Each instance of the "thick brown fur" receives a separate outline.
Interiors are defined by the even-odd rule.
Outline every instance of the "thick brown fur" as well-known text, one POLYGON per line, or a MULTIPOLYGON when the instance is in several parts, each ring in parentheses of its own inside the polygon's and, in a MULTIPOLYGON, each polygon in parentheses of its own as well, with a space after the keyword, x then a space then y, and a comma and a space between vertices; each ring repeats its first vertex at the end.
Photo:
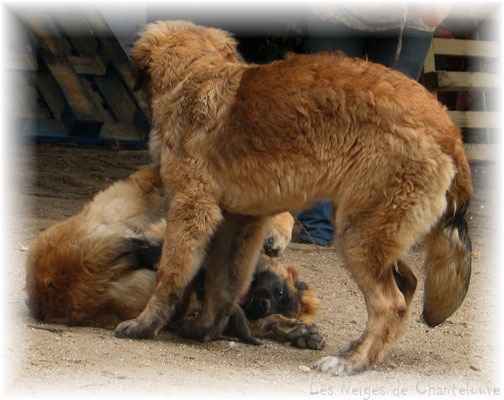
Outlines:
POLYGON ((152 265, 139 265, 133 252, 135 244, 144 241, 144 233, 163 213, 163 192, 158 166, 151 166, 131 175, 127 180, 118 182, 99 194, 76 215, 40 233, 30 248, 27 259, 26 282, 29 309, 34 317, 46 322, 79 325, 111 327, 125 318, 134 318, 145 306, 155 285, 155 276, 152 265))
MULTIPOLYGON (((112 329, 122 320, 137 317, 144 308, 153 292, 156 280, 156 268, 159 261, 161 246, 167 224, 160 219, 165 209, 162 184, 158 166, 152 165, 144 168, 96 195, 78 214, 49 228, 38 235, 31 247, 27 258, 26 285, 28 297, 27 302, 32 316, 44 322, 74 325, 94 326, 112 329)), ((287 315, 281 316, 279 308, 269 310, 268 314, 250 324, 239 315, 235 316, 235 326, 229 326, 225 333, 240 337, 252 332, 253 336, 291 342, 296 346, 320 349, 324 343, 312 321, 318 309, 318 299, 311 290, 298 290, 298 269, 296 265, 285 265, 267 256, 261 256, 257 271, 270 271, 280 279, 294 300, 288 310, 281 310, 287 315)), ((266 242, 281 253, 289 243, 292 215, 285 213, 273 219, 266 242)), ((183 302, 179 305, 177 313, 180 320, 201 308, 198 299, 203 297, 204 276, 202 281, 191 284, 183 302)))
POLYGON ((455 311, 466 293, 470 272, 470 244, 464 218, 472 193, 470 172, 459 131, 444 109, 421 85, 386 67, 339 54, 292 55, 284 60, 261 66, 245 64, 236 50, 236 43, 227 33, 180 20, 149 24, 133 48, 132 57, 138 71, 143 75, 153 117, 150 147, 154 158, 160 161, 162 179, 173 201, 166 217, 171 227, 166 233, 156 288, 147 306, 137 319, 121 323, 116 329, 116 336, 137 338, 151 337, 173 316, 175 304, 196 272, 225 215, 248 215, 248 224, 233 243, 246 258, 238 256, 219 265, 215 272, 228 287, 226 299, 213 300, 210 283, 204 299, 210 304, 194 322, 194 330, 205 340, 218 335, 232 311, 230 307, 242 293, 252 273, 254 254, 259 254, 260 244, 254 237, 262 235, 267 217, 284 210, 301 210, 320 200, 333 201, 336 237, 351 274, 363 292, 368 313, 368 322, 362 336, 338 357, 329 357, 315 364, 317 369, 340 375, 354 374, 381 360, 402 330, 414 287, 410 269, 402 260, 412 245, 425 235, 429 235, 424 319, 434 325, 455 311))

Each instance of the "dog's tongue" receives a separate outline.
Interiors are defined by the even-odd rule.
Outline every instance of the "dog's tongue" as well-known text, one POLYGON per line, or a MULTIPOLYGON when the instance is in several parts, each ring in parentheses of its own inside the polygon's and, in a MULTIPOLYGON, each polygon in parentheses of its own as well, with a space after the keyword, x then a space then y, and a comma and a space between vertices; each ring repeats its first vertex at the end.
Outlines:
POLYGON ((242 307, 246 305, 250 300, 252 295, 250 288, 246 293, 239 298, 238 304, 242 307))

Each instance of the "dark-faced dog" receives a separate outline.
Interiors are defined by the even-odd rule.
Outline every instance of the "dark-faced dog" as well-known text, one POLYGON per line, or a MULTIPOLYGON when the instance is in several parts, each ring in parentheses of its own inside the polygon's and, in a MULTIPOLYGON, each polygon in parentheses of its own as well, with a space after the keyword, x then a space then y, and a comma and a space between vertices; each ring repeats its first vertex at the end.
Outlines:
MULTIPOLYGON (((28 253, 26 277, 27 301, 32 316, 44 322, 74 325, 96 326, 111 329, 124 319, 135 318, 146 305, 154 289, 166 224, 161 217, 165 202, 158 166, 153 165, 142 169, 98 194, 76 215, 47 229, 38 235, 28 253)), ((244 312, 237 303, 232 319, 224 331, 249 343, 258 343, 255 337, 266 337, 291 342, 299 347, 321 348, 324 343, 311 322, 318 306, 318 299, 304 284, 298 281, 298 268, 294 265, 285 265, 263 254, 258 262, 256 283, 261 287, 260 291, 250 288, 250 297, 256 299, 259 295, 273 300, 277 295, 277 288, 281 287, 283 298, 290 301, 270 302, 268 309, 256 310, 255 304, 244 304, 244 312), (256 324, 268 316, 268 326, 256 324), (254 321, 249 325, 245 316, 254 315, 254 321)), ((177 331, 177 322, 182 321, 189 315, 199 312, 204 294, 205 268, 191 283, 182 301, 177 306, 177 317, 168 328, 177 331)), ((279 230, 273 224, 269 229, 270 246, 281 252, 288 243, 290 215, 278 217, 279 230)))

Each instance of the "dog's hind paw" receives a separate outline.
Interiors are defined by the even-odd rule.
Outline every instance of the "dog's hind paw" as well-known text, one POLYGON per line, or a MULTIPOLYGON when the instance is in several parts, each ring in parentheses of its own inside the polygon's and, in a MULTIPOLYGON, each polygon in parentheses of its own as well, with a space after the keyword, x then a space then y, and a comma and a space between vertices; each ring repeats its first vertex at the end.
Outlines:
POLYGON ((327 373, 334 376, 349 376, 357 374, 365 370, 366 366, 354 360, 335 356, 326 356, 316 361, 312 368, 313 369, 322 372, 327 373))
POLYGON ((131 319, 121 323, 116 327, 114 332, 116 337, 121 338, 142 339, 146 339, 151 338, 155 335, 153 331, 143 324, 136 319, 131 319))

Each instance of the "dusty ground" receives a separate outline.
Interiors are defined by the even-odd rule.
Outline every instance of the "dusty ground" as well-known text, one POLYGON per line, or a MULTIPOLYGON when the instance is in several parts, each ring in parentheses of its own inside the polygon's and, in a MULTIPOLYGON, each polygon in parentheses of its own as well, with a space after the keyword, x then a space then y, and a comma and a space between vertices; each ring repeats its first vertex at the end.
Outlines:
MULTIPOLYGON (((44 145, 21 148, 8 163, 14 171, 13 182, 20 183, 12 199, 21 214, 13 219, 7 232, 9 247, 5 267, 8 292, 5 383, 4 394, 60 394, 71 390, 73 395, 105 394, 132 395, 140 393, 164 395, 210 395, 230 397, 258 396, 265 393, 284 397, 343 396, 365 399, 397 395, 436 396, 440 394, 455 396, 502 391, 497 353, 499 349, 498 317, 501 303, 497 285, 499 257, 498 244, 492 238, 499 236, 495 220, 496 166, 473 165, 476 195, 468 216, 474 248, 472 282, 466 301, 458 312, 438 328, 431 329, 420 323, 422 289, 416 294, 407 332, 390 352, 383 364, 355 377, 341 378, 327 376, 305 369, 321 356, 334 353, 342 342, 356 338, 364 326, 366 314, 361 294, 347 273, 334 249, 317 248, 311 245, 292 244, 283 258, 301 264, 303 278, 315 288, 323 302, 318 325, 328 344, 323 351, 299 350, 283 344, 266 341, 260 348, 227 341, 202 344, 163 335, 158 340, 138 341, 116 339, 109 330, 42 325, 29 317, 24 302, 24 263, 27 248, 40 230, 77 212, 92 195, 115 180, 126 176, 137 167, 149 161, 145 151, 115 151, 44 145)), ((422 248, 420 244, 410 255, 409 262, 421 280, 422 248)))

